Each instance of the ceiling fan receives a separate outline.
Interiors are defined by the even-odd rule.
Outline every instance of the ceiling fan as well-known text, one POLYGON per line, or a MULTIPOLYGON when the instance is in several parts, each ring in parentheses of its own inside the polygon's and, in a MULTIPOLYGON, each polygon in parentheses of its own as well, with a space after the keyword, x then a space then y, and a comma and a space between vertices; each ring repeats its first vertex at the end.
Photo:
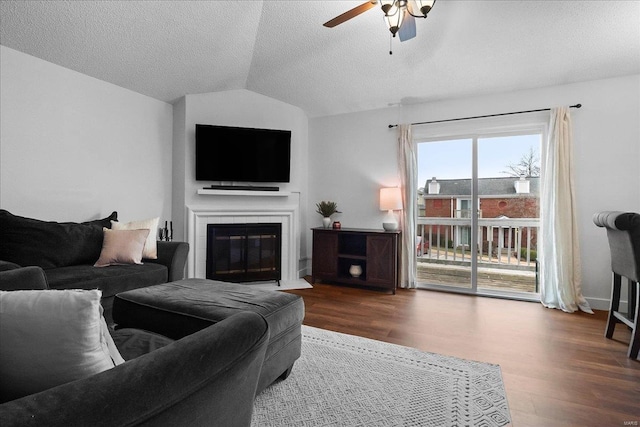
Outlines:
POLYGON ((379 4, 384 14, 384 18, 391 33, 394 38, 398 34, 401 42, 416 37, 415 17, 426 18, 428 14, 435 4, 436 0, 370 0, 330 20, 323 24, 325 27, 332 28, 353 18, 365 12, 379 4))

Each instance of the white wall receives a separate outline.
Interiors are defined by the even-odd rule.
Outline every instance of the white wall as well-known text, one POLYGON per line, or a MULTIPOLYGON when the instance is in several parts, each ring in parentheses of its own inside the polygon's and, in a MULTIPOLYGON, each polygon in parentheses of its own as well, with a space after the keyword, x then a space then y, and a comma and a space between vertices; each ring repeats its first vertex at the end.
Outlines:
MULTIPOLYGON (((186 206, 195 206, 218 205, 222 203, 242 203, 246 205, 256 205, 278 202, 281 198, 265 197, 242 197, 198 195, 197 190, 214 183, 195 181, 195 124, 209 124, 216 125, 291 130, 291 164, 290 183, 268 184, 263 185, 278 186, 281 190, 294 193, 287 202, 300 204, 300 212, 305 213, 304 207, 307 203, 308 120, 303 111, 299 108, 247 90, 233 90, 223 92, 187 95, 176 104, 174 119, 176 129, 174 137, 174 206, 174 233, 177 238, 184 238, 186 224, 185 220, 186 206)), ((306 258, 306 234, 302 233, 300 245, 300 257, 304 266, 306 258)), ((303 230, 307 228, 306 215, 301 214, 298 229, 303 230)))
MULTIPOLYGON (((624 77, 473 98, 451 100, 372 111, 311 119, 309 125, 309 222, 312 226, 320 224, 320 219, 311 206, 319 200, 335 200, 343 213, 333 218, 342 221, 343 227, 380 228, 384 213, 378 210, 378 188, 399 183, 396 147, 396 129, 389 130, 387 125, 405 122, 418 122, 542 108, 582 103, 582 109, 571 109, 573 123, 576 185, 582 258, 583 292, 594 308, 607 309, 610 296, 610 260, 605 232, 594 225, 591 218, 594 213, 601 210, 640 211, 640 170, 638 160, 640 156, 640 74, 624 77)), ((429 132, 416 125, 413 131, 424 134, 429 132)), ((310 236, 308 242, 310 252, 310 236)))
POLYGON ((121 220, 126 221, 153 217, 169 218, 171 213, 171 183, 172 106, 168 104, 93 78, 0 45, 0 207, 18 215, 56 221, 82 221, 106 216, 116 209, 121 220))

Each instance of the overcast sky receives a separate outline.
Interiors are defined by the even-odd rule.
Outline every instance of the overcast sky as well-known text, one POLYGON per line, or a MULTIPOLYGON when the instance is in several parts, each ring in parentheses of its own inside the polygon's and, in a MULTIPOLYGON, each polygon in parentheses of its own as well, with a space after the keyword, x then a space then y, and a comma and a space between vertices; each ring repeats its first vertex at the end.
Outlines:
MULTIPOLYGON (((425 186, 425 181, 434 177, 441 179, 466 179, 471 178, 472 168, 472 139, 418 143, 418 188, 425 186)), ((499 177, 510 176, 502 172, 508 170, 508 165, 518 163, 523 156, 529 153, 531 146, 540 160, 540 135, 516 136, 478 139, 478 178, 499 177)))

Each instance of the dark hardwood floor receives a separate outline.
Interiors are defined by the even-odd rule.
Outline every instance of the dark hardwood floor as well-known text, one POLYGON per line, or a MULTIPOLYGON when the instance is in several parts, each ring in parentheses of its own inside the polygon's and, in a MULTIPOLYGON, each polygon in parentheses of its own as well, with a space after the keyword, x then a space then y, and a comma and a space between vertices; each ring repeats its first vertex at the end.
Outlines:
POLYGON ((582 313, 569 314, 534 303, 422 290, 399 290, 395 296, 388 292, 316 283, 313 289, 287 291, 303 296, 306 312, 304 324, 311 326, 417 348, 421 350, 500 365, 514 426, 640 426, 640 361, 629 360, 626 355, 630 333, 623 325, 617 326, 613 341, 604 337, 606 311, 598 311, 593 315, 582 313))

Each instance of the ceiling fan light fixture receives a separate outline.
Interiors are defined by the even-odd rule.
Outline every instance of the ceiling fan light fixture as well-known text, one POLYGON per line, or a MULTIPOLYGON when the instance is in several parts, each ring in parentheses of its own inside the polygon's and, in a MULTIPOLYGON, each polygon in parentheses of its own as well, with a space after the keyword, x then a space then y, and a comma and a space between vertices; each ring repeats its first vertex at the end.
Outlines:
POLYGON ((385 20, 387 24, 389 31, 395 36, 402 24, 405 12, 405 9, 398 6, 398 1, 392 3, 392 5, 385 14, 385 20))
POLYGON ((363 13, 379 4, 384 14, 384 19, 387 26, 393 37, 399 34, 400 42, 410 40, 416 36, 415 22, 415 18, 426 18, 428 14, 434 6, 437 0, 368 0, 363 3, 322 24, 326 27, 332 28, 363 13))
POLYGON ((388 16, 394 12, 389 13, 393 6, 394 7, 397 0, 380 0, 381 8, 386 16, 388 16))
POLYGON ((410 6, 408 10, 411 15, 415 17, 421 17, 426 18, 428 14, 431 10, 435 4, 436 0, 412 0, 410 6), (419 13, 414 13, 415 11, 419 11, 419 13))

